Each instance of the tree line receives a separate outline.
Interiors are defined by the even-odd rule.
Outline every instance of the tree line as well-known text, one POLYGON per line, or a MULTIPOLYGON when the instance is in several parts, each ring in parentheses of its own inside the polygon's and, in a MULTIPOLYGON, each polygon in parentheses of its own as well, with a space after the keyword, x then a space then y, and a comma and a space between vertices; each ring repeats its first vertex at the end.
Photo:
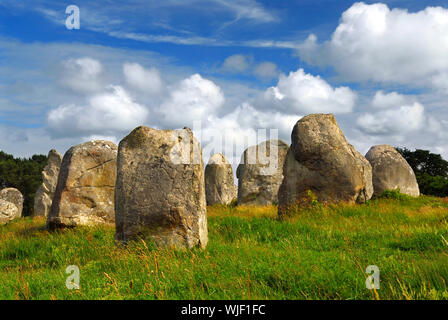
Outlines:
POLYGON ((430 151, 418 149, 414 151, 412 151, 406 148, 396 148, 399 153, 405 158, 412 168, 414 170, 421 193, 427 195, 432 195, 440 197, 448 197, 448 161, 444 160, 440 154, 431 153, 430 151))

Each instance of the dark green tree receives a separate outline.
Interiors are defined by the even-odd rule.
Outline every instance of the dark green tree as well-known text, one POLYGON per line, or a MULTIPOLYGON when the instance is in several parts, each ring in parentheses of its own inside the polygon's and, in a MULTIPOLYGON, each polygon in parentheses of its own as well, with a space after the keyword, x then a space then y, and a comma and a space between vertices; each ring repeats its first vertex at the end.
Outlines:
POLYGON ((16 188, 23 194, 24 198, 23 215, 32 215, 34 203, 34 196, 42 181, 42 177, 41 173, 47 162, 47 157, 44 155, 34 155, 30 158, 16 158, 13 156, 2 151, 0 151, 0 187, 3 188, 11 187, 16 188))
POLYGON ((423 194, 444 197, 448 196, 448 161, 444 160, 440 154, 434 154, 427 150, 416 149, 414 152, 406 148, 396 148, 399 153, 405 158, 415 172, 420 191, 423 194))

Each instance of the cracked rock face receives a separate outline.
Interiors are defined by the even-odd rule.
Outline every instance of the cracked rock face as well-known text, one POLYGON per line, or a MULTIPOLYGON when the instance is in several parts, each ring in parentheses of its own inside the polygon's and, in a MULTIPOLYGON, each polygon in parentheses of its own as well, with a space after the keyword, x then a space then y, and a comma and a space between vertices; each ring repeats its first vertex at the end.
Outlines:
POLYGON ((119 147, 117 167, 118 171, 115 192, 116 232, 116 239, 124 242, 140 238, 152 240, 159 247, 191 248, 197 246, 204 248, 208 240, 204 178, 204 172, 201 147, 190 129, 186 128, 182 130, 157 130, 142 126, 135 129, 119 143, 119 147))
POLYGON ((13 203, 0 199, 0 225, 4 225, 13 220, 20 217, 19 211, 17 207, 13 203))
POLYGON ((252 146, 245 150, 242 156, 240 164, 237 169, 238 187, 238 205, 270 205, 278 201, 277 194, 283 178, 283 165, 288 148, 287 144, 281 140, 269 140, 256 145, 252 146))
POLYGON ((17 207, 18 211, 18 217, 22 216, 24 198, 20 191, 18 189, 14 188, 5 188, 0 191, 0 199, 4 200, 8 202, 12 203, 17 207))
POLYGON ((47 217, 51 207, 52 201, 56 188, 58 177, 59 172, 62 160, 61 154, 57 150, 52 149, 48 154, 48 162, 42 172, 42 176, 43 182, 39 188, 36 192, 34 200, 34 216, 40 216, 47 217))
POLYGON ((226 159, 224 155, 219 153, 211 157, 205 169, 205 185, 207 205, 222 204, 226 205, 231 203, 231 201, 237 197, 237 189, 234 183, 234 177, 232 167, 226 159))
POLYGON ((373 193, 372 176, 372 169, 369 163, 353 146, 349 144, 332 114, 311 114, 298 121, 293 129, 291 137, 292 144, 288 152, 284 166, 284 178, 279 191, 279 215, 288 213, 288 208, 309 201, 309 190, 315 195, 318 201, 325 203, 335 203, 339 202, 354 203, 361 203, 370 199, 373 193))
POLYGON ((399 189, 401 193, 416 197, 420 195, 419 188, 414 171, 407 162, 396 149, 388 145, 377 145, 379 146, 374 146, 367 152, 366 157, 372 167, 374 194, 376 197, 386 190, 392 190, 399 189))
POLYGON ((107 141, 99 140, 85 143, 75 146, 69 149, 64 156, 61 165, 52 205, 47 219, 47 223, 50 228, 59 227, 71 227, 79 225, 114 224, 114 191, 116 176, 117 147, 114 143, 107 141))

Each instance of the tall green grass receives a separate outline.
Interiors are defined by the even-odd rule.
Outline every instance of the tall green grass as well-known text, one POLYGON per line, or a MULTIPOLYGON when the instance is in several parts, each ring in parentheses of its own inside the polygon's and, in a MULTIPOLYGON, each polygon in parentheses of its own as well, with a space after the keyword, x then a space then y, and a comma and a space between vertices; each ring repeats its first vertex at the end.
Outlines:
POLYGON ((18 220, 0 228, 0 299, 400 299, 448 299, 448 200, 423 196, 416 199, 405 197, 392 197, 374 200, 362 205, 349 206, 345 205, 309 208, 284 220, 277 219, 277 206, 259 207, 235 207, 217 206, 208 208, 209 242, 207 250, 156 250, 144 242, 135 242, 126 246, 114 244, 114 228, 104 227, 66 229, 55 232, 47 232, 44 220, 26 218, 18 220), (376 294, 365 287, 365 268, 374 264, 380 268, 381 287, 376 294), (80 290, 68 290, 65 285, 67 275, 65 271, 68 265, 77 265, 80 269, 80 290))

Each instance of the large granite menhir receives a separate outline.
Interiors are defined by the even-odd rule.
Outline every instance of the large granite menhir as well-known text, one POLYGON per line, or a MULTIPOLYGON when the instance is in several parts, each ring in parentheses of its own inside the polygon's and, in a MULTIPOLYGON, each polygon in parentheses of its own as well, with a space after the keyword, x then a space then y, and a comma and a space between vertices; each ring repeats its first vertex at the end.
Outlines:
POLYGON ((97 140, 84 143, 73 147, 68 150, 63 158, 58 178, 57 185, 50 212, 47 218, 47 223, 50 228, 61 227, 72 227, 80 225, 114 224, 114 192, 116 177, 117 146, 112 142, 101 140, 97 140))
POLYGON ((42 172, 42 177, 43 181, 40 187, 36 192, 34 200, 34 216, 38 216, 47 217, 50 210, 54 194, 56 190, 57 182, 62 159, 61 153, 53 149, 48 152, 48 161, 45 167, 42 172))
POLYGON ((372 167, 374 194, 375 197, 387 190, 394 190, 399 189, 401 193, 416 197, 420 195, 419 188, 414 171, 408 163, 396 149, 389 145, 378 145, 371 148, 366 155, 367 160, 369 161, 372 167))
POLYGON ((230 204, 237 196, 237 188, 234 183, 234 177, 232 167, 223 154, 219 153, 214 155, 210 158, 205 170, 205 185, 207 205, 223 204, 226 205, 230 204))
POLYGON ((284 178, 279 191, 279 215, 287 214, 292 206, 298 206, 309 202, 309 192, 313 193, 321 203, 336 203, 340 202, 351 203, 362 203, 370 199, 373 193, 372 178, 372 169, 369 163, 353 146, 349 144, 332 114, 311 114, 298 121, 293 129, 291 137, 292 143, 287 155, 283 172, 284 178))
POLYGON ((288 148, 287 144, 281 140, 268 140, 254 146, 247 148, 242 155, 241 162, 237 168, 238 188, 238 205, 270 205, 278 201, 277 194, 283 178, 283 165, 288 148))
POLYGON ((142 126, 135 129, 119 143, 118 160, 117 164, 118 170, 115 194, 116 230, 116 239, 124 242, 141 238, 152 241, 157 247, 191 248, 196 246, 204 248, 208 241, 208 236, 202 152, 199 142, 195 139, 191 130, 187 128, 180 130, 158 130, 142 126))
POLYGON ((19 211, 16 205, 12 203, 2 199, 0 199, 0 226, 8 223, 11 221, 20 217, 19 211))
POLYGON ((0 199, 4 200, 13 204, 17 207, 18 211, 18 216, 21 217, 22 215, 24 198, 22 194, 18 189, 14 188, 5 188, 0 191, 0 199))

